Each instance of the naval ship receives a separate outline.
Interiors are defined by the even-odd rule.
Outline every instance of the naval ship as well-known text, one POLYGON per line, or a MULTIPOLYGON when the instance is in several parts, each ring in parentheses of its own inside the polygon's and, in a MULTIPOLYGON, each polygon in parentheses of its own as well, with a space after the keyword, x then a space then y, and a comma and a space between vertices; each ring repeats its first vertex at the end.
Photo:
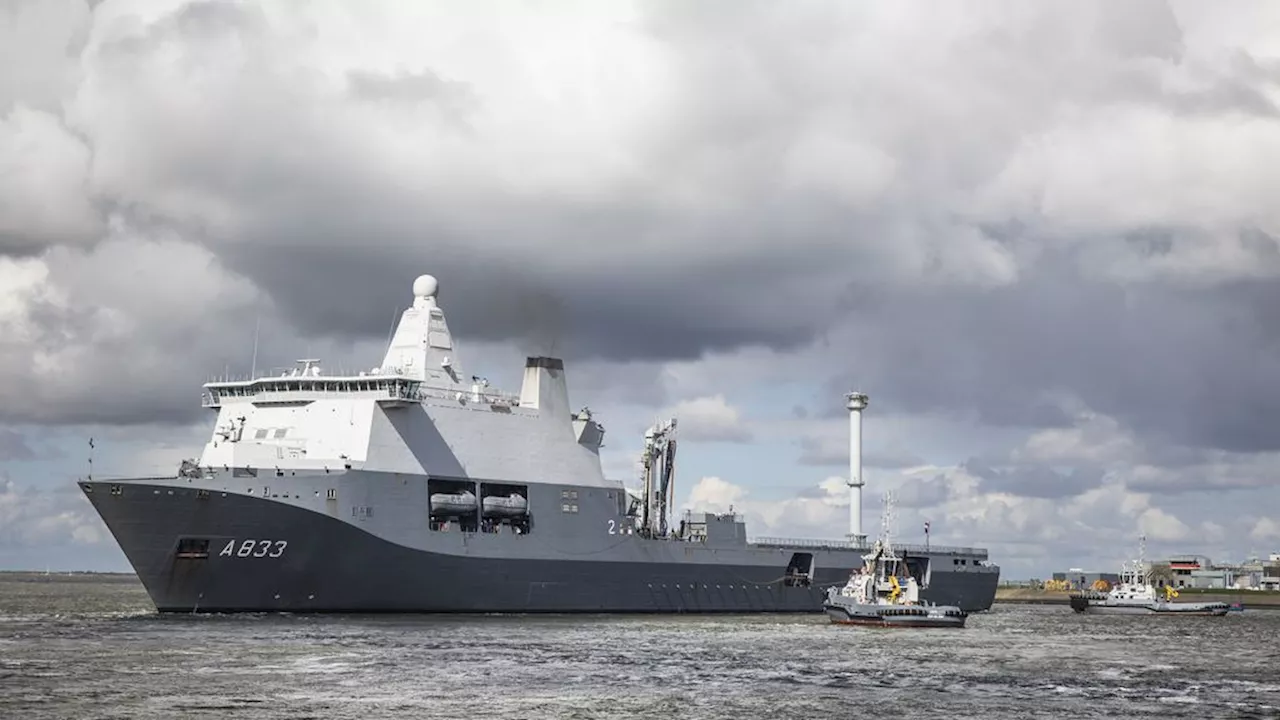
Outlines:
MULTIPOLYGON (((648 613, 822 612, 826 587, 842 585, 870 548, 860 531, 861 489, 860 415, 867 396, 851 392, 851 535, 843 540, 749 539, 743 518, 735 512, 686 512, 676 524, 672 507, 677 420, 660 421, 643 435, 638 492, 604 476, 599 454, 605 430, 588 408, 572 412, 561 358, 528 357, 519 395, 500 392, 479 376, 466 375, 438 298, 438 280, 426 274, 414 280, 412 305, 404 310, 381 365, 366 371, 329 376, 313 358, 283 372, 204 384, 202 405, 217 414, 210 437, 197 459, 183 460, 174 476, 83 480, 78 483, 119 544, 159 612, 648 613)), ((924 600, 976 612, 990 608, 1000 574, 982 548, 899 546, 924 600)))

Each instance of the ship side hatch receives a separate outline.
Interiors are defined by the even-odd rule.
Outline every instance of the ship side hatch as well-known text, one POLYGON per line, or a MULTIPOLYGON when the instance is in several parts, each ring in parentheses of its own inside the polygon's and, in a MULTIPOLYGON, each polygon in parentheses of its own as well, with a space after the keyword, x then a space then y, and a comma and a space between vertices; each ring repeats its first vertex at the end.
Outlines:
POLYGON ((792 555, 784 574, 784 586, 793 587, 807 587, 811 585, 814 566, 813 553, 797 552, 792 555))
POLYGON ((930 561, 928 557, 905 556, 904 563, 908 573, 917 580, 922 589, 928 588, 929 584, 929 573, 930 561))
POLYGON ((178 542, 175 554, 175 558, 180 559, 203 559, 208 558, 210 540, 203 538, 181 538, 178 542))

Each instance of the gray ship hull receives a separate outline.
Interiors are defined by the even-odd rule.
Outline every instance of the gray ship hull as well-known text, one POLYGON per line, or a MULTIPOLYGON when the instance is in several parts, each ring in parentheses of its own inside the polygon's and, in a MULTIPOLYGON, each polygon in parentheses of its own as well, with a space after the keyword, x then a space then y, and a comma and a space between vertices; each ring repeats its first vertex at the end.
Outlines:
MULTIPOLYGON (((425 549, 383 538, 344 518, 332 506, 329 512, 240 493, 197 489, 187 479, 80 483, 134 568, 159 612, 431 613, 679 613, 821 612, 826 588, 845 584, 851 567, 859 565, 859 550, 827 550, 748 544, 705 546, 635 536, 611 538, 612 545, 600 548, 566 542, 549 557, 501 555, 502 537, 454 533, 448 551, 425 549), (783 574, 792 549, 809 551, 817 559, 807 585, 784 582, 783 574)), ((933 572, 922 599, 972 612, 991 608, 998 580, 998 567, 966 572, 933 572)), ((530 542, 539 536, 536 528, 531 536, 505 540, 530 542)))

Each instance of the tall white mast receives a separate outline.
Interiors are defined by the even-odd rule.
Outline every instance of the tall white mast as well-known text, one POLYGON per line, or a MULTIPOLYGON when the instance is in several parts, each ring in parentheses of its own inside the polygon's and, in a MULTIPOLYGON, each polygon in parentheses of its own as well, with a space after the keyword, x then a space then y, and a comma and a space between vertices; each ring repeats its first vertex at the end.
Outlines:
POLYGON ((850 473, 847 483, 850 489, 849 540, 860 545, 866 542, 866 536, 862 529, 862 490, 865 483, 862 476, 862 410, 868 406, 868 396, 860 392, 850 392, 845 395, 846 406, 850 413, 850 473))

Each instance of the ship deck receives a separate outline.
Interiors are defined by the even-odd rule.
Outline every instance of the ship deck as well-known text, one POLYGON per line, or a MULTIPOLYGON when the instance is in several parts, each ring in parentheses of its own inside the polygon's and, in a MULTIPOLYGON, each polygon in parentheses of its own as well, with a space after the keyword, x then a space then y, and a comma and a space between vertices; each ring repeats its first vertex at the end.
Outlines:
MULTIPOLYGON (((761 547, 780 548, 795 548, 799 547, 823 550, 844 551, 854 550, 859 551, 868 551, 872 548, 870 543, 858 543, 846 540, 768 537, 760 537, 748 540, 749 544, 761 547)), ((966 556, 971 556, 986 559, 989 552, 985 549, 972 547, 926 544, 928 545, 894 543, 893 547, 899 551, 911 553, 966 556)))

